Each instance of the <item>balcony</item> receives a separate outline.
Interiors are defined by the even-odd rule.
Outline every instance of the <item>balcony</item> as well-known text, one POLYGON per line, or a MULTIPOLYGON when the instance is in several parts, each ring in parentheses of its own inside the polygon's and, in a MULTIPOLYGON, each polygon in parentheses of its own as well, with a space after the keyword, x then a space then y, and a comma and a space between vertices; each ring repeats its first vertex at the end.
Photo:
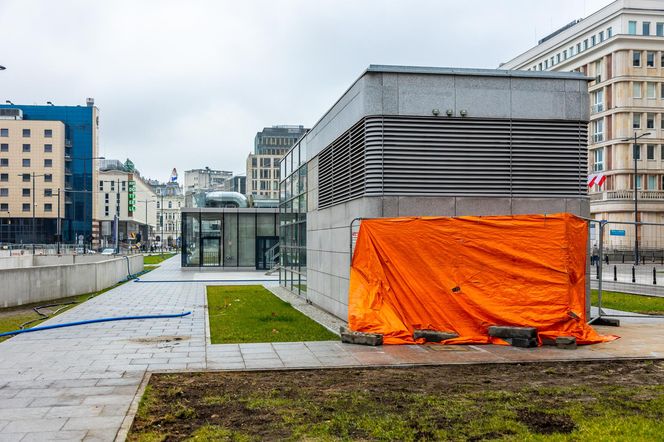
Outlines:
MULTIPOLYGON (((591 201, 633 201, 634 197, 634 191, 630 190, 615 190, 613 191, 609 191, 593 193, 589 195, 591 201)), ((654 190, 647 190, 643 191, 638 191, 638 201, 659 200, 664 200, 664 191, 654 190)))

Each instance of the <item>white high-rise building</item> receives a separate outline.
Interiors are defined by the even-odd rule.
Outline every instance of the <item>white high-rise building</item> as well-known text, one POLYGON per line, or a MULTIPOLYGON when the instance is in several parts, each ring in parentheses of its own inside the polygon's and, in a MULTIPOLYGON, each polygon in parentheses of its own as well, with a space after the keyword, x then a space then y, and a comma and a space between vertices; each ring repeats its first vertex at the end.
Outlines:
MULTIPOLYGON (((635 217, 642 222, 664 222, 664 2, 660 0, 618 0, 585 18, 574 21, 539 41, 538 45, 502 65, 500 69, 515 69, 545 71, 581 71, 593 79, 588 83, 590 95, 590 118, 588 140, 588 176, 596 175, 595 183, 589 189, 591 215, 595 218, 613 221, 634 221, 635 217), (637 189, 638 211, 634 211, 634 188, 637 189), (636 173, 633 165, 636 156, 636 173)), ((643 248, 661 248, 663 239, 647 226, 642 226, 638 235, 643 248)), ((628 247, 629 238, 611 237, 612 245, 628 247)), ((542 106, 576 106, 580 104, 566 101, 557 103, 541 103, 542 106)))

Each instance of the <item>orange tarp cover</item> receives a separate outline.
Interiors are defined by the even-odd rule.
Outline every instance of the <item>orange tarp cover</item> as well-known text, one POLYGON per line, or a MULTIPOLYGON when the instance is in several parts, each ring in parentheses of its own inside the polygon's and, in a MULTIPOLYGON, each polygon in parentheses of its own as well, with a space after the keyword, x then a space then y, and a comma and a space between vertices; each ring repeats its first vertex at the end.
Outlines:
POLYGON ((442 218, 440 217, 367 219, 362 221, 352 260, 349 299, 349 327, 355 331, 383 334, 385 344, 401 344, 414 343, 412 335, 414 329, 454 330, 460 337, 443 342, 447 344, 486 343, 506 344, 502 339, 488 337, 487 328, 492 325, 528 326, 537 328, 539 337, 574 336, 579 344, 597 343, 617 338, 598 334, 586 323, 585 304, 585 277, 588 234, 586 221, 569 214, 442 218))

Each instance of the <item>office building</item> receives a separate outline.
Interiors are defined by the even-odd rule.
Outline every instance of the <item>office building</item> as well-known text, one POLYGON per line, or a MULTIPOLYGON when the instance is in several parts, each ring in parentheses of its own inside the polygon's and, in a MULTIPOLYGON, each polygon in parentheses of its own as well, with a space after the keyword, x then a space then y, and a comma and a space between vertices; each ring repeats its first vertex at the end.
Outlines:
MULTIPOLYGON (((8 150, 0 154, 12 170, 0 171, 7 174, 8 181, 11 174, 30 174, 52 176, 53 181, 47 182, 45 177, 36 177, 35 211, 37 243, 55 243, 57 230, 56 214, 57 198, 51 196, 61 189, 62 240, 67 243, 90 243, 93 239, 93 221, 96 203, 93 194, 97 171, 95 163, 98 152, 98 131, 99 125, 98 110, 92 98, 87 98, 85 106, 23 105, 6 104, 0 105, 0 142, 8 150)), ((0 230, 0 241, 9 243, 32 242, 32 214, 24 208, 33 201, 9 201, 5 202, 7 210, 0 215, 7 220, 0 230)), ((9 196, 0 198, 12 198, 20 194, 23 199, 25 184, 21 176, 19 184, 12 177, 5 188, 9 196)))
MULTIPOLYGON (((588 103, 587 76, 574 72, 540 72, 371 65, 349 88, 311 130, 298 141, 280 163, 280 284, 340 318, 347 318, 352 236, 362 222, 355 218, 433 216, 540 214, 566 212, 588 217, 589 203, 586 187, 588 103)), ((481 265, 476 263, 456 263, 460 265, 481 265)))
POLYGON ((246 194, 246 176, 238 175, 227 179, 224 183, 224 191, 231 192, 235 192, 243 194, 246 194))
MULTIPOLYGON (((539 41, 537 45, 504 64, 500 68, 536 71, 579 71, 593 78, 590 84, 589 163, 588 174, 596 178, 589 189, 591 214, 593 218, 612 221, 635 221, 634 193, 636 188, 638 201, 638 220, 643 222, 664 223, 664 3, 656 0, 618 0, 583 19, 574 21, 539 41)), ((643 226, 638 234, 643 249, 664 248, 663 239, 647 226, 643 226)), ((610 236, 604 240, 609 248, 631 250, 634 235, 630 233, 625 237, 610 236)), ((557 103, 542 103, 554 107, 557 103)))
POLYGON ((302 126, 279 125, 265 128, 256 134, 254 144, 254 152, 248 155, 246 166, 246 195, 254 200, 267 199, 278 200, 279 179, 279 162, 283 156, 298 139, 308 131, 302 126))
POLYGON ((201 169, 194 169, 185 171, 185 193, 188 194, 199 191, 212 190, 223 190, 225 181, 233 176, 232 171, 214 170, 207 167, 201 169))
POLYGON ((97 210, 96 219, 97 229, 100 233, 98 248, 114 247, 116 242, 116 222, 117 224, 117 243, 122 248, 139 247, 143 249, 149 249, 157 239, 157 196, 152 187, 143 179, 130 160, 123 163, 118 160, 101 160, 96 188, 97 210))

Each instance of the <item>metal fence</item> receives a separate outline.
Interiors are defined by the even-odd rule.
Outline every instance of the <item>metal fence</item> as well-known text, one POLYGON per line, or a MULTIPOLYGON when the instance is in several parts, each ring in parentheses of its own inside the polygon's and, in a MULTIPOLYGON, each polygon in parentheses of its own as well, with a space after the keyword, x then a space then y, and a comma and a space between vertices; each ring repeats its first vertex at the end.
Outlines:
MULTIPOLYGON (((58 253, 62 255, 73 254, 91 254, 98 253, 100 249, 93 249, 79 245, 69 244, 55 244, 34 244, 34 248, 32 244, 17 244, 5 243, 0 245, 0 257, 4 257, 26 255, 40 255, 57 255, 58 253)), ((120 254, 135 254, 143 252, 135 248, 130 247, 120 246, 120 254)))
MULTIPOLYGON (((597 299, 597 317, 643 317, 644 314, 613 311, 607 308, 603 295, 607 292, 618 292, 626 295, 637 295, 655 297, 664 297, 664 224, 655 223, 602 221, 592 234, 589 257, 591 270, 590 280, 592 289, 596 291, 597 299)), ((649 317, 663 318, 664 315, 645 315, 649 317)))

